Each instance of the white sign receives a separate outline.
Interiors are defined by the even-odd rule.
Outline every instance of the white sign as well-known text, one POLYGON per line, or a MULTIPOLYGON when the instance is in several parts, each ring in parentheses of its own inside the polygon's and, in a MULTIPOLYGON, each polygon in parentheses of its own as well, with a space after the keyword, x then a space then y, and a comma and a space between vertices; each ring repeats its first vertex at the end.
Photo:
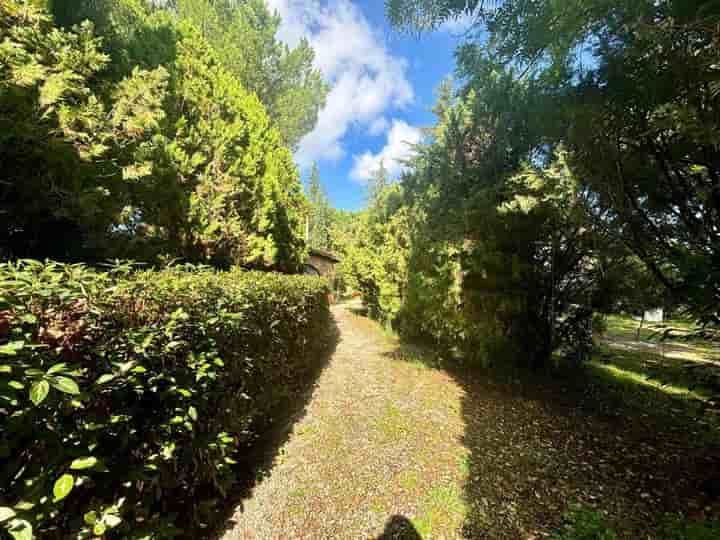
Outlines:
POLYGON ((644 319, 648 322, 663 322, 664 318, 664 312, 663 308, 658 308, 654 309, 645 311, 644 319))

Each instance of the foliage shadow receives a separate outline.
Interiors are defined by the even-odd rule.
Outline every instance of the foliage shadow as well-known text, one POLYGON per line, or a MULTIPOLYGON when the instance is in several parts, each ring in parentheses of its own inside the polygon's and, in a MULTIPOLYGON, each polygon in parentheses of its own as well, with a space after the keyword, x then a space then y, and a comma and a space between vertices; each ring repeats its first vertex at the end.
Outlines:
POLYGON ((461 412, 465 430, 460 442, 468 451, 466 480, 463 490, 467 510, 463 532, 466 537, 484 539, 533 538, 562 528, 567 511, 578 505, 599 510, 623 538, 651 537, 667 516, 681 514, 696 521, 717 519, 720 514, 720 491, 711 490, 720 480, 720 434, 716 424, 700 421, 695 406, 656 388, 599 378, 593 369, 552 370, 538 372, 515 368, 481 368, 456 359, 444 359, 416 344, 402 342, 392 358, 423 364, 428 369, 444 369, 462 389, 461 412), (645 402, 625 400, 625 394, 645 394, 645 402))
POLYGON ((237 482, 218 511, 209 521, 216 525, 208 527, 204 534, 195 536, 212 540, 220 540, 226 532, 234 528, 237 524, 235 517, 242 512, 246 500, 250 498, 255 487, 263 481, 271 472, 281 449, 292 435, 295 424, 303 419, 321 373, 326 367, 340 340, 340 333, 334 316, 330 315, 327 332, 323 342, 317 345, 316 353, 318 361, 302 382, 304 390, 300 396, 294 399, 288 400, 274 412, 272 423, 260 438, 245 452, 241 452, 237 459, 238 463, 237 482))

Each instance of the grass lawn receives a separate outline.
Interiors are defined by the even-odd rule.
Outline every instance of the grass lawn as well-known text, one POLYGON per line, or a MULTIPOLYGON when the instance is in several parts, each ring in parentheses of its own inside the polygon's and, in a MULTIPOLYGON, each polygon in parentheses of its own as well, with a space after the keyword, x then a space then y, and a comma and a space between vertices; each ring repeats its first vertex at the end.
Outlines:
POLYGON ((607 330, 590 365, 598 377, 607 381, 613 381, 635 392, 652 389, 653 393, 686 400, 688 406, 708 404, 720 385, 720 346, 716 343, 696 340, 688 341, 681 339, 661 339, 662 332, 669 327, 681 334, 693 331, 693 326, 685 321, 669 321, 665 323, 645 323, 637 340, 639 321, 627 317, 609 316, 607 330))

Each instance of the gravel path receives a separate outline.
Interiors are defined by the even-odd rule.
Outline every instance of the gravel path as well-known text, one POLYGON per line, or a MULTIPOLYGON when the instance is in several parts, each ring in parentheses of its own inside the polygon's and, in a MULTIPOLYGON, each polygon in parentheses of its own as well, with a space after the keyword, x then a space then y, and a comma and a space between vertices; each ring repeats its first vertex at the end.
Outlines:
POLYGON ((281 449, 268 476, 256 486, 251 496, 233 516, 236 526, 225 534, 224 540, 285 538, 342 539, 373 538, 382 534, 388 522, 399 523, 398 515, 414 519, 421 510, 431 512, 431 519, 457 529, 461 523, 455 508, 441 508, 445 503, 460 504, 459 494, 454 492, 462 474, 461 459, 465 452, 460 442, 463 431, 460 409, 461 388, 441 370, 432 370, 398 356, 396 343, 373 322, 355 315, 344 306, 334 306, 333 313, 341 335, 332 359, 320 376, 304 417, 294 425, 293 433, 281 449), (427 493, 439 500, 428 500, 427 493))
POLYGON ((708 478, 720 478, 720 448, 707 444, 687 424, 653 420, 652 414, 623 411, 601 387, 573 387, 554 379, 496 379, 475 370, 437 369, 422 351, 403 346, 372 321, 356 314, 350 305, 332 307, 339 335, 336 349, 316 383, 303 414, 296 422, 254 489, 236 509, 222 540, 259 539, 451 539, 465 537, 498 540, 534 540, 547 537, 562 524, 562 513, 576 502, 601 509, 620 530, 622 538, 644 539, 664 513, 680 511, 699 518, 720 515, 719 500, 702 491, 708 478))

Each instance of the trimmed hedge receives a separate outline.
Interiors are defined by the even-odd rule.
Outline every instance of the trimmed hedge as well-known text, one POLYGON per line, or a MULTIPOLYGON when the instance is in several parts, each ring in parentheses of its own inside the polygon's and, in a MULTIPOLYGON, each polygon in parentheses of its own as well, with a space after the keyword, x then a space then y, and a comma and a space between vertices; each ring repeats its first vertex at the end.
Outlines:
POLYGON ((303 382, 316 366, 328 323, 327 283, 319 278, 240 271, 220 272, 205 268, 172 267, 161 271, 138 271, 119 265, 103 273, 82 266, 24 261, 0 264, 0 529, 14 538, 170 538, 197 527, 229 488, 238 473, 237 458, 263 430, 276 408, 302 391, 303 382))

